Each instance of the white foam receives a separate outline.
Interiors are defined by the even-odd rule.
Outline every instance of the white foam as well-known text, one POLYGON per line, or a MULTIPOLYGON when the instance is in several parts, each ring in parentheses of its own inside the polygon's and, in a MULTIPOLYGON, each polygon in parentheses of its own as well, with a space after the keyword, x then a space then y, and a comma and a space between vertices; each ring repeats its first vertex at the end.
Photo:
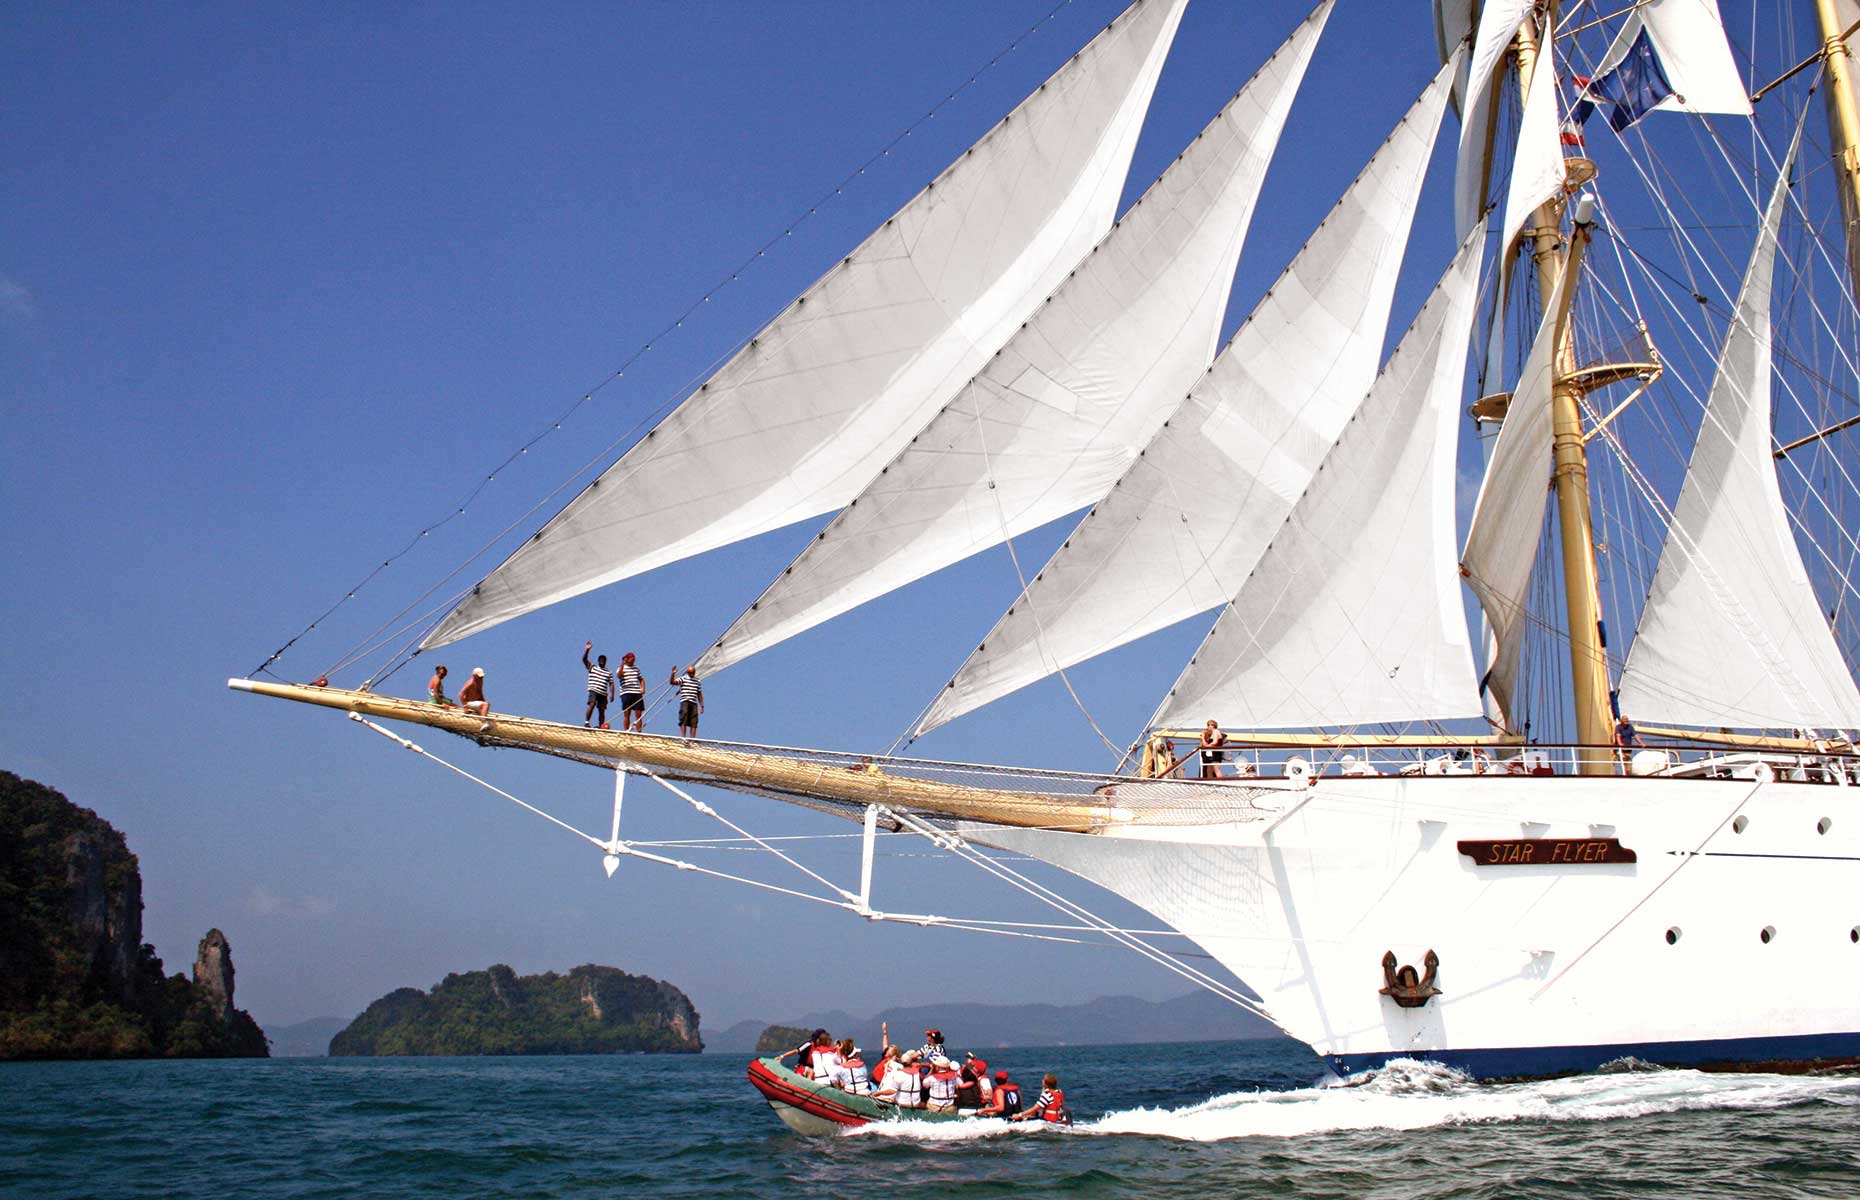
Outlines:
POLYGON ((957 1142, 996 1137, 1039 1133, 1041 1125, 1051 1129, 1056 1128, 1043 1121, 1011 1122, 994 1118, 967 1118, 957 1121, 892 1120, 873 1122, 846 1131, 846 1136, 887 1137, 929 1142, 957 1142))
POLYGON ((1289 1137, 1367 1129, 1413 1130, 1452 1125, 1536 1120, 1559 1121, 1609 1120, 1680 1111, 1776 1108, 1817 1100, 1860 1106, 1860 1080, 1710 1073, 1681 1070, 1630 1071, 1511 1085, 1481 1085, 1439 1065, 1397 1060, 1366 1082, 1274 1092, 1234 1093, 1178 1109, 1141 1108, 1110 1113, 1075 1129, 1092 1134, 1134 1134, 1203 1142, 1248 1137, 1289 1137))

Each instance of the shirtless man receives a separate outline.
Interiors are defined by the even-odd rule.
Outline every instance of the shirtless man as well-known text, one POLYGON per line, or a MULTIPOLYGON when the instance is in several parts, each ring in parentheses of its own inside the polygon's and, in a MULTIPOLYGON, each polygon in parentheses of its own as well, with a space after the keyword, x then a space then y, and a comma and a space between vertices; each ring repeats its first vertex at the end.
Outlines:
POLYGON ((461 688, 459 694, 459 705, 465 712, 483 716, 488 714, 488 703, 484 694, 484 680, 485 672, 482 667, 475 667, 467 682, 461 688))

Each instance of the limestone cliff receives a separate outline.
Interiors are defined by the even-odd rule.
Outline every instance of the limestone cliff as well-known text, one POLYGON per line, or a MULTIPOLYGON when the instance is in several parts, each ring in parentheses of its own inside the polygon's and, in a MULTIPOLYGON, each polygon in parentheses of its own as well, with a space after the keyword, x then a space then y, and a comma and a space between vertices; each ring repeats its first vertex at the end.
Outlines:
POLYGON ((214 929, 201 943, 194 981, 182 975, 167 977, 153 947, 142 941, 142 893, 138 862, 121 833, 92 811, 77 806, 53 789, 0 770, 0 1058, 265 1056, 265 1038, 251 1018, 233 1006, 231 953, 224 935, 214 929))
POLYGON ((330 1055, 490 1055, 700 1051, 699 1015, 683 992, 671 984, 600 965, 581 965, 564 974, 519 975, 501 963, 486 970, 449 975, 428 993, 414 988, 400 988, 376 1001, 330 1042, 330 1055))

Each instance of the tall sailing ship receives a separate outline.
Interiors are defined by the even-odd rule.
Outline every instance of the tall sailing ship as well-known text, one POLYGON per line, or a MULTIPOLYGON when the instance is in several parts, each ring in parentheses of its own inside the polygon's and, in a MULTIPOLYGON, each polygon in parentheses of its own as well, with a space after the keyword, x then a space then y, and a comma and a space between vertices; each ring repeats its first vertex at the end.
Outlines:
POLYGON ((801 521, 831 519, 697 661, 706 677, 907 584, 1064 517, 1076 524, 1043 565, 1016 559, 1017 595, 909 731, 918 736, 1148 634, 1214 613, 1204 639, 1114 772, 1038 770, 616 732, 387 696, 380 668, 355 687, 246 678, 231 687, 340 710, 415 750, 386 720, 572 759, 617 773, 612 829, 579 834, 606 856, 692 866, 620 837, 625 780, 655 780, 712 815, 685 783, 770 796, 862 823, 862 882, 813 897, 871 919, 1015 926, 873 907, 873 845, 880 830, 918 835, 1065 914, 1066 927, 1114 941, 1263 1014, 1346 1073, 1411 1056, 1496 1079, 1587 1070, 1621 1058, 1691 1066, 1814 1066, 1860 1059, 1860 781, 1855 463, 1860 107, 1851 52, 1860 0, 1815 0, 1790 71, 1754 79, 1712 0, 1435 0, 1440 68, 1349 185, 1229 341, 1219 332, 1264 177, 1318 40, 1343 19, 1323 0, 1126 212, 1116 211, 1137 137, 1187 0, 1137 0, 943 172, 810 286, 494 569, 420 623, 395 663, 587 591, 801 521), (1216 976, 1011 865, 1020 855, 1053 865, 1146 909, 1232 974, 1216 976), (1456 249, 1414 319, 1384 355, 1405 250, 1418 220, 1449 221, 1456 249), (1702 217, 1672 146, 1723 159, 1735 228, 1702 217), (1456 142, 1452 213, 1416 215, 1441 131, 1456 142), (1469 429, 1486 451, 1477 501, 1462 537, 1455 476, 1469 429), (1195 742, 1210 717, 1229 735, 1204 773, 1195 742), (1636 204, 1657 219, 1632 227, 1614 215, 1636 204))

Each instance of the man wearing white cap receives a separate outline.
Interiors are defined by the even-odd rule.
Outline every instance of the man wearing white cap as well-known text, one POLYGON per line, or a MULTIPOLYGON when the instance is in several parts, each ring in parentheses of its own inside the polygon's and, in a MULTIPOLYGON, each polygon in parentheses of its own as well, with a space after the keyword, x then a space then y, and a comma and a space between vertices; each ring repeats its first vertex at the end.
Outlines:
POLYGON ((475 667, 470 677, 459 692, 460 707, 468 713, 479 715, 488 715, 488 703, 484 694, 484 680, 485 672, 482 667, 475 667))

